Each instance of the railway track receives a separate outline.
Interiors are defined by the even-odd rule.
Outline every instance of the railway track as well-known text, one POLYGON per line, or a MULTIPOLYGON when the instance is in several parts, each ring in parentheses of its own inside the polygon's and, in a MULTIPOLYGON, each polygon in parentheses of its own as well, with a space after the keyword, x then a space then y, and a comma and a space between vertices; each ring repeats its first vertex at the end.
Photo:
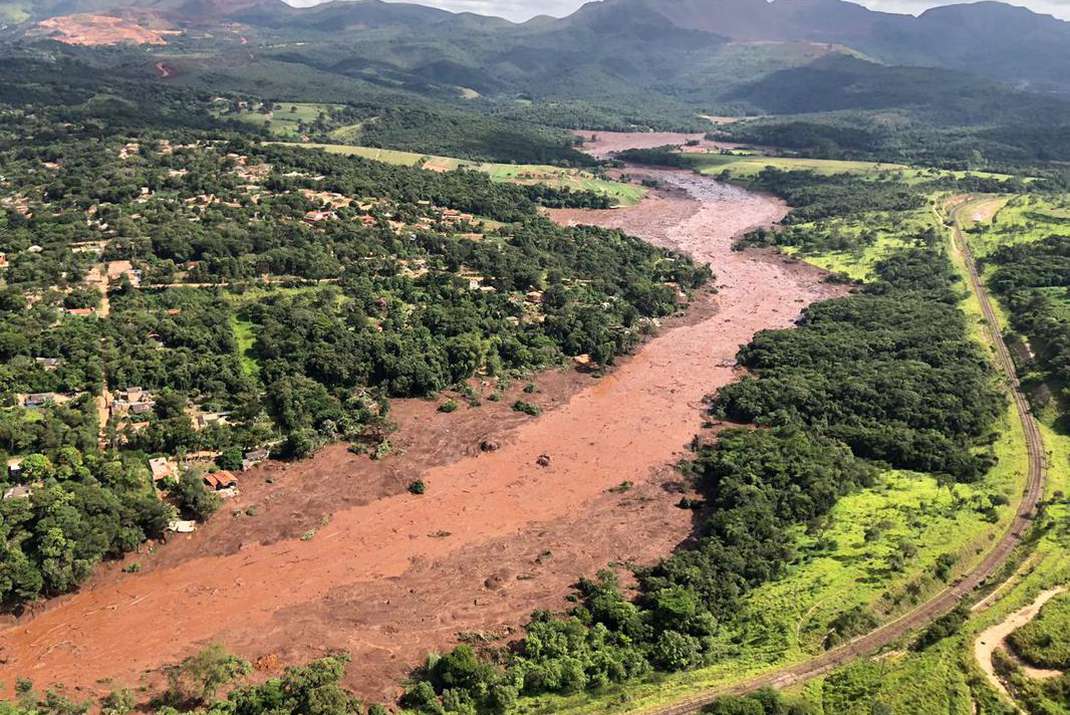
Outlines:
POLYGON ((727 695, 740 695, 765 687, 782 688, 817 677, 858 658, 871 655, 948 612, 978 587, 986 583, 1004 564, 1021 541, 1036 513, 1036 508, 1043 494, 1046 474, 1046 454, 1042 436, 1021 387, 1011 355, 1003 339, 998 319, 979 275, 974 257, 961 229, 960 212, 972 203, 972 198, 957 204, 951 212, 955 248, 965 260, 970 288, 980 303, 985 323, 985 331, 994 350, 994 362, 1004 375, 1026 437, 1029 462, 1027 487, 1011 525, 978 566, 953 584, 913 610, 865 635, 807 661, 753 678, 738 684, 710 691, 664 707, 641 711, 649 715, 686 715, 699 712, 718 698, 727 695))

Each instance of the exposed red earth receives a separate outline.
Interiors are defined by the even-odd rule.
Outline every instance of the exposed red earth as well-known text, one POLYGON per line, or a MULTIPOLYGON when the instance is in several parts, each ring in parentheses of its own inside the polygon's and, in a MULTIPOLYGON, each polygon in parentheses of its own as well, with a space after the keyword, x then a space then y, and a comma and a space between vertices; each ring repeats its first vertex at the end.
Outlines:
POLYGON ((165 34, 173 34, 170 30, 147 27, 129 18, 105 15, 77 14, 47 19, 37 24, 38 31, 49 38, 69 45, 92 46, 115 45, 119 44, 160 45, 166 44, 165 34))
POLYGON ((130 575, 111 565, 79 592, 52 602, 0 632, 0 681, 10 684, 23 675, 40 685, 63 683, 96 693, 158 680, 160 669, 216 641, 272 670, 339 649, 354 654, 346 683, 359 695, 380 699, 395 696, 398 682, 431 650, 451 648, 463 632, 483 631, 500 636, 521 625, 534 608, 564 609, 570 584, 613 562, 651 562, 665 555, 690 534, 690 513, 675 508, 673 465, 702 426, 702 399, 736 377, 734 354, 757 330, 790 326, 805 305, 843 290, 821 282, 821 272, 768 253, 731 251, 732 240, 747 229, 776 222, 787 212, 782 202, 684 172, 634 170, 658 179, 666 187, 629 210, 551 212, 555 220, 619 227, 659 245, 680 249, 714 265, 720 292, 715 299, 700 298, 686 319, 667 322, 661 333, 602 379, 566 370, 538 377, 545 414, 533 420, 508 410, 514 397, 448 415, 438 414, 433 403, 401 402, 393 410, 401 428, 393 440, 398 453, 376 463, 335 446, 303 464, 266 466, 242 476, 243 494, 197 533, 162 546, 151 555, 133 556, 143 569, 130 575), (424 497, 407 494, 404 486, 419 477, 430 486, 424 497), (484 440, 496 441, 496 451, 480 452, 484 440), (634 484, 628 492, 610 491, 625 481, 634 484), (536 464, 541 454, 551 457, 547 466, 536 464))

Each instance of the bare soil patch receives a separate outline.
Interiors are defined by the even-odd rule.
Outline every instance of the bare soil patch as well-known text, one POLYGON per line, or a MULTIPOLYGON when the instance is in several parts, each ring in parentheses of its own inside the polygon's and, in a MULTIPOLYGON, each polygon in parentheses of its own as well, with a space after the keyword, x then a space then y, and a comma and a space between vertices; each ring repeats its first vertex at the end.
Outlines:
POLYGON ((163 31, 143 26, 130 19, 105 15, 78 14, 47 19, 37 24, 37 28, 49 38, 66 44, 82 46, 100 46, 121 44, 158 45, 167 44, 163 31))
POLYGON ((17 674, 31 677, 40 685, 62 681, 92 692, 158 680, 158 669, 216 641, 252 660, 283 667, 338 648, 354 655, 347 682, 358 694, 377 699, 395 695, 398 682, 429 650, 449 648, 462 632, 483 631, 498 637, 520 626, 533 608, 563 609, 569 585, 611 562, 654 562, 691 534, 690 513, 676 508, 674 465, 701 427, 703 397, 736 378, 735 353, 759 329, 791 326, 805 305, 843 290, 823 283, 820 271, 770 254, 731 251, 734 238, 748 228, 777 222, 788 210, 782 203, 685 172, 642 171, 666 185, 637 207, 617 210, 552 212, 555 220, 620 227, 655 243, 683 250, 715 265, 720 293, 714 302, 702 299, 685 320, 667 323, 662 333, 608 375, 598 379, 571 371, 551 372, 539 377, 540 392, 523 397, 547 408, 542 417, 531 420, 508 409, 514 397, 445 415, 435 411, 436 403, 398 402, 395 455, 376 463, 335 446, 301 465, 267 465, 242 476, 242 494, 200 531, 137 557, 143 571, 124 575, 116 565, 101 571, 82 592, 58 600, 0 632, 0 681, 13 683, 17 674), (425 496, 410 496, 403 487, 418 477, 429 485, 425 496), (480 442, 497 442, 495 451, 482 452, 480 442), (609 491, 627 481, 634 485, 625 492, 609 491))

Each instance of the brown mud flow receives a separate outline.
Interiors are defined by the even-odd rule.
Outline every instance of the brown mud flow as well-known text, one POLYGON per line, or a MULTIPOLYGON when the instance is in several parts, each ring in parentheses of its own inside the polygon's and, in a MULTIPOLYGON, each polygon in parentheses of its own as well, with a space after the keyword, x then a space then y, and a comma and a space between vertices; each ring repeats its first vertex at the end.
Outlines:
POLYGON ((622 228, 653 243, 685 251, 715 267, 719 289, 714 309, 698 309, 689 320, 667 324, 663 332, 603 379, 554 372, 539 379, 545 391, 535 397, 551 408, 535 420, 509 413, 507 403, 439 416, 428 403, 399 404, 401 455, 374 463, 335 446, 304 463, 246 474, 244 502, 257 501, 257 516, 231 516, 231 504, 198 533, 139 558, 143 572, 129 575, 109 566, 80 592, 57 600, 0 631, 0 682, 28 676, 42 687, 55 681, 97 692, 158 680, 158 669, 217 641, 251 660, 289 665, 338 649, 354 655, 347 682, 358 694, 378 699, 396 694, 397 684, 428 650, 451 648, 461 632, 501 635, 522 624, 533 608, 563 609, 570 584, 612 562, 650 562, 670 552, 690 531, 689 513, 672 507, 679 497, 663 486, 675 479, 672 468, 702 424, 702 398, 735 378, 734 355, 758 330, 790 326, 807 303, 836 294, 817 270, 764 253, 731 251, 732 240, 750 227, 775 223, 787 212, 783 203, 682 171, 641 171, 667 186, 630 210, 553 212, 555 220, 622 228), (418 476, 430 485, 424 497, 405 494, 403 486, 418 476), (498 450, 479 454, 478 443, 489 435, 500 443, 498 450), (635 485, 627 492, 610 491, 625 481, 635 485), (547 467, 536 464, 542 454, 551 457, 547 467))

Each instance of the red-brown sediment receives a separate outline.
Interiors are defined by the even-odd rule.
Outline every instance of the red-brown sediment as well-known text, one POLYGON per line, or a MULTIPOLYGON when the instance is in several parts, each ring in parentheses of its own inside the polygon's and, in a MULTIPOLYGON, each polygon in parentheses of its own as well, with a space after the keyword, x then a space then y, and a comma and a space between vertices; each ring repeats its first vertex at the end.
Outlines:
POLYGON ((80 592, 58 600, 0 633, 0 682, 27 675, 41 686, 58 681, 97 692, 154 679, 157 669, 218 641, 247 658, 288 665, 337 649, 354 654, 347 682, 358 694, 379 699, 396 694, 396 684, 429 650, 449 648, 463 631, 501 631, 521 625, 533 608, 563 608, 570 583, 612 562, 650 562, 666 554, 690 533, 689 513, 672 507, 679 497, 664 485, 675 481, 672 466, 701 427, 703 397, 734 379, 734 353, 760 329, 790 326, 806 304, 835 293, 816 270, 769 254, 731 251, 732 240, 748 228, 777 222, 787 212, 783 203, 680 171, 641 171, 668 187, 628 210, 551 212, 556 220, 619 227, 659 245, 685 251, 715 267, 719 290, 715 310, 702 310, 660 334, 603 379, 557 371, 538 378, 544 392, 533 397, 549 409, 535 420, 510 412, 507 401, 442 416, 429 403, 400 403, 395 411, 401 427, 395 443, 404 453, 375 463, 334 446, 302 465, 265 467, 244 477, 245 494, 198 533, 138 558, 143 572, 129 575, 108 567, 80 592), (425 496, 410 496, 403 487, 418 476, 430 485, 425 496), (496 451, 481 454, 477 445, 487 439, 501 443, 496 451), (626 481, 635 485, 624 493, 608 491, 626 481), (255 504, 256 516, 230 515, 255 504), (543 453, 551 457, 548 467, 535 463, 543 453))
POLYGON ((164 30, 144 26, 132 19, 107 15, 76 14, 47 19, 37 24, 38 32, 44 34, 49 38, 65 44, 83 46, 102 46, 122 44, 155 45, 167 44, 164 34, 170 34, 164 30))

